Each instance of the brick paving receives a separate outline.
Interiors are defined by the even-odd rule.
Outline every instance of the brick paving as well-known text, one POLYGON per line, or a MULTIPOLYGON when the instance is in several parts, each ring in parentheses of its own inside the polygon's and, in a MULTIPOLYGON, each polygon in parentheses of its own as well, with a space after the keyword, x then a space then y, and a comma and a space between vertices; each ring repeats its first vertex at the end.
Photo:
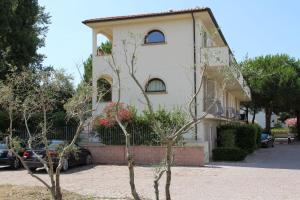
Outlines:
MULTIPOLYGON (((172 199, 179 200, 196 200, 200 199, 209 200, 300 200, 300 145, 296 143, 292 145, 276 145, 275 148, 261 149, 247 157, 246 161, 236 163, 224 162, 212 163, 205 167, 200 168, 194 167, 174 167, 172 181, 172 199)), ((97 165, 99 166, 82 167, 72 169, 68 172, 62 174, 62 187, 67 190, 87 195, 120 199, 130 197, 130 191, 128 183, 128 172, 126 166, 97 165)), ((144 197, 148 199, 154 199, 153 186, 153 167, 136 167, 136 183, 138 192, 144 197)), ((22 169, 16 171, 0 168, 0 184, 33 185, 42 185, 31 177, 22 169)), ((164 176, 161 185, 161 196, 164 196, 163 186, 164 176)), ((47 179, 47 174, 43 173, 38 173, 42 178, 47 179)))

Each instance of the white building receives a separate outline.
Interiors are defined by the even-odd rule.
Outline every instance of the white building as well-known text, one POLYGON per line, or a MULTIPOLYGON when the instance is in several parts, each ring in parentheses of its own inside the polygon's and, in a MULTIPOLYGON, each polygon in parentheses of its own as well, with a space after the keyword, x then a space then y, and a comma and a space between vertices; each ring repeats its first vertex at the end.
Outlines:
MULTIPOLYGON (((264 110, 261 111, 257 113, 256 112, 255 119, 255 123, 259 124, 262 128, 265 128, 266 123, 265 114, 264 110)), ((271 128, 275 126, 279 121, 278 120, 278 116, 274 113, 272 113, 271 118, 271 128)), ((251 123, 253 116, 250 112, 249 117, 248 121, 249 120, 251 123)))
MULTIPOLYGON (((112 52, 121 69, 122 92, 121 101, 125 103, 133 105, 140 111, 145 109, 144 99, 139 89, 129 76, 125 61, 123 41, 138 44, 137 52, 136 75, 145 88, 149 95, 154 107, 164 106, 169 109, 176 107, 185 108, 189 100, 197 88, 202 77, 202 70, 205 63, 206 67, 203 79, 203 86, 197 98, 193 111, 199 115, 208 108, 208 103, 214 99, 219 100, 217 104, 209 113, 204 121, 198 125, 196 132, 185 136, 186 142, 205 146, 207 159, 209 158, 209 153, 214 147, 216 143, 216 127, 222 122, 235 119, 239 116, 240 102, 250 100, 250 91, 241 74, 233 65, 235 61, 228 45, 210 9, 205 7, 194 9, 135 15, 91 19, 83 22, 92 29, 93 61, 93 86, 94 90, 93 107, 97 107, 96 102, 97 80, 101 80, 112 86, 112 94, 107 96, 107 101, 116 101, 117 91, 113 89, 116 82, 113 74, 106 60, 106 56, 97 53, 98 43, 97 39, 99 34, 107 37, 113 44, 112 52)), ((107 102, 101 102, 94 115, 99 115, 107 102)), ((132 47, 128 46, 128 52, 132 51, 132 47)))

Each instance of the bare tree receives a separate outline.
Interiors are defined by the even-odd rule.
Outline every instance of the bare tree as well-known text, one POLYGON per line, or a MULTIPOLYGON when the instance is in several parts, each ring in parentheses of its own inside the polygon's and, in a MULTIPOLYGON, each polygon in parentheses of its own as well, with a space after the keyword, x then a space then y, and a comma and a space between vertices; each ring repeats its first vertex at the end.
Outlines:
POLYGON ((61 82, 68 77, 66 77, 60 72, 40 71, 35 73, 27 72, 19 73, 21 74, 14 73, 7 79, 6 83, 1 83, 0 92, 7 95, 1 96, 0 101, 1 105, 8 111, 10 120, 9 135, 9 140, 8 140, 10 149, 13 153, 21 162, 30 175, 40 181, 51 193, 52 199, 57 200, 62 200, 62 193, 60 183, 60 173, 67 160, 68 155, 77 151, 76 147, 74 145, 79 135, 88 124, 87 119, 91 116, 92 110, 88 103, 91 99, 92 95, 92 88, 90 84, 86 83, 82 83, 75 94, 64 106, 67 112, 68 118, 76 118, 78 122, 77 128, 75 134, 70 143, 66 144, 58 149, 57 148, 58 155, 55 156, 58 160, 58 165, 55 169, 53 159, 48 144, 48 137, 51 126, 51 121, 48 117, 48 113, 52 110, 57 99, 55 95, 55 91, 60 90, 61 82), (26 129, 29 136, 28 142, 28 148, 38 159, 43 165, 49 176, 49 181, 46 181, 37 175, 34 174, 24 161, 24 158, 18 155, 14 139, 13 127, 14 115, 21 114, 23 117, 26 129), (38 134, 31 130, 29 123, 33 115, 38 112, 41 112, 43 116, 39 126, 39 130, 38 134), (37 140, 45 146, 46 156, 42 157, 37 154, 33 148, 32 143, 37 140), (20 94, 20 91, 24 91, 25 93, 20 94))
POLYGON ((109 56, 107 60, 106 60, 114 74, 116 75, 117 79, 117 93, 116 112, 115 112, 113 117, 114 117, 118 125, 121 129, 125 137, 125 145, 126 157, 128 165, 129 177, 129 182, 131 190, 132 195, 135 200, 139 200, 141 199, 136 189, 135 180, 134 164, 134 160, 133 156, 131 152, 131 148, 130 137, 131 133, 126 129, 127 125, 127 123, 123 123, 119 115, 119 107, 121 99, 121 80, 120 75, 121 69, 119 65, 116 62, 114 55, 112 53, 107 56, 109 56))
MULTIPOLYGON (((10 122, 8 132, 8 139, 7 141, 9 145, 10 150, 18 159, 23 165, 30 175, 38 180, 43 184, 51 191, 51 186, 45 181, 38 176, 34 174, 24 162, 23 158, 17 153, 17 147, 15 144, 13 134, 13 125, 14 119, 18 114, 22 114, 22 103, 26 97, 26 95, 30 94, 32 88, 27 85, 32 84, 34 79, 33 78, 33 74, 30 72, 25 72, 19 73, 13 72, 7 78, 6 82, 1 84, 0 90, 2 94, 6 94, 1 96, 0 102, 2 107, 8 112, 10 122), (21 93, 26 91, 26 93, 21 93)), ((29 145, 31 145, 31 141, 29 138, 29 145)))

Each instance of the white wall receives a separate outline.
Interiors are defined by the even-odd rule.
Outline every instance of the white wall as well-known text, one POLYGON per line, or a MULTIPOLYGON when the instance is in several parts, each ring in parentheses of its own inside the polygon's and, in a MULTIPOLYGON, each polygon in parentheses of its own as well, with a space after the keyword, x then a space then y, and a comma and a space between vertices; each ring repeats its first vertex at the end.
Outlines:
MULTIPOLYGON (((259 124, 262 128, 265 128, 265 112, 263 111, 259 111, 261 112, 256 113, 255 118, 255 122, 259 124)), ((275 127, 273 126, 277 123, 278 119, 277 121, 277 115, 276 115, 273 113, 271 117, 271 127, 275 127)), ((251 121, 253 116, 253 114, 252 116, 249 112, 249 119, 247 120, 251 121)))
MULTIPOLYGON (((121 25, 111 27, 113 35, 113 51, 116 62, 121 70, 121 102, 135 106, 140 112, 146 108, 145 101, 139 89, 128 74, 128 70, 125 64, 125 58, 123 45, 123 41, 133 44, 137 38, 138 46, 137 52, 136 75, 144 87, 150 78, 160 78, 166 83, 167 92, 160 94, 150 94, 150 99, 155 109, 162 105, 169 110, 175 107, 180 107, 185 111, 188 102, 194 92, 193 49, 193 29, 192 18, 183 19, 144 23, 121 25), (165 34, 166 44, 148 45, 143 44, 144 36, 153 29, 161 30, 165 34)), ((93 86, 94 92, 93 103, 94 109, 96 106, 96 82, 98 78, 104 75, 111 75, 113 79, 113 101, 117 100, 116 80, 107 62, 105 57, 101 56, 93 56, 93 86)), ((206 143, 210 144, 207 148, 211 151, 215 145, 217 121, 206 121, 198 125, 198 143, 206 143)), ((196 21, 196 43, 197 63, 196 67, 197 71, 197 86, 201 80, 200 49, 203 45, 202 34, 202 24, 199 18, 196 21)), ((235 97, 229 93, 228 102, 225 102, 224 93, 220 81, 216 80, 216 93, 223 105, 235 107, 235 97)), ((203 112, 204 89, 201 89, 198 97, 198 115, 203 112)), ((101 103, 94 115, 99 115, 106 103, 101 103)), ((185 136, 187 140, 193 141, 194 137, 194 132, 185 136)), ((208 34, 208 46, 216 45, 208 34)), ((128 44, 126 47, 129 56, 132 51, 132 45, 128 44)), ((94 38, 93 45, 95 55, 96 41, 95 31, 92 38, 94 38)))

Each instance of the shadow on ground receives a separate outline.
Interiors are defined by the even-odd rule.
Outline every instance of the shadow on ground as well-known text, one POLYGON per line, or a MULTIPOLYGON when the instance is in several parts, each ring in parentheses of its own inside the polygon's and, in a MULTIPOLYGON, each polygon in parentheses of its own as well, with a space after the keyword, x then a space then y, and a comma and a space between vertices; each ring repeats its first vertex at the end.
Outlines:
POLYGON ((300 142, 296 142, 292 144, 278 144, 273 148, 262 148, 256 151, 252 154, 248 155, 245 161, 239 162, 212 162, 205 167, 210 167, 215 168, 227 166, 236 167, 245 167, 262 168, 281 169, 285 169, 300 170, 300 142))

